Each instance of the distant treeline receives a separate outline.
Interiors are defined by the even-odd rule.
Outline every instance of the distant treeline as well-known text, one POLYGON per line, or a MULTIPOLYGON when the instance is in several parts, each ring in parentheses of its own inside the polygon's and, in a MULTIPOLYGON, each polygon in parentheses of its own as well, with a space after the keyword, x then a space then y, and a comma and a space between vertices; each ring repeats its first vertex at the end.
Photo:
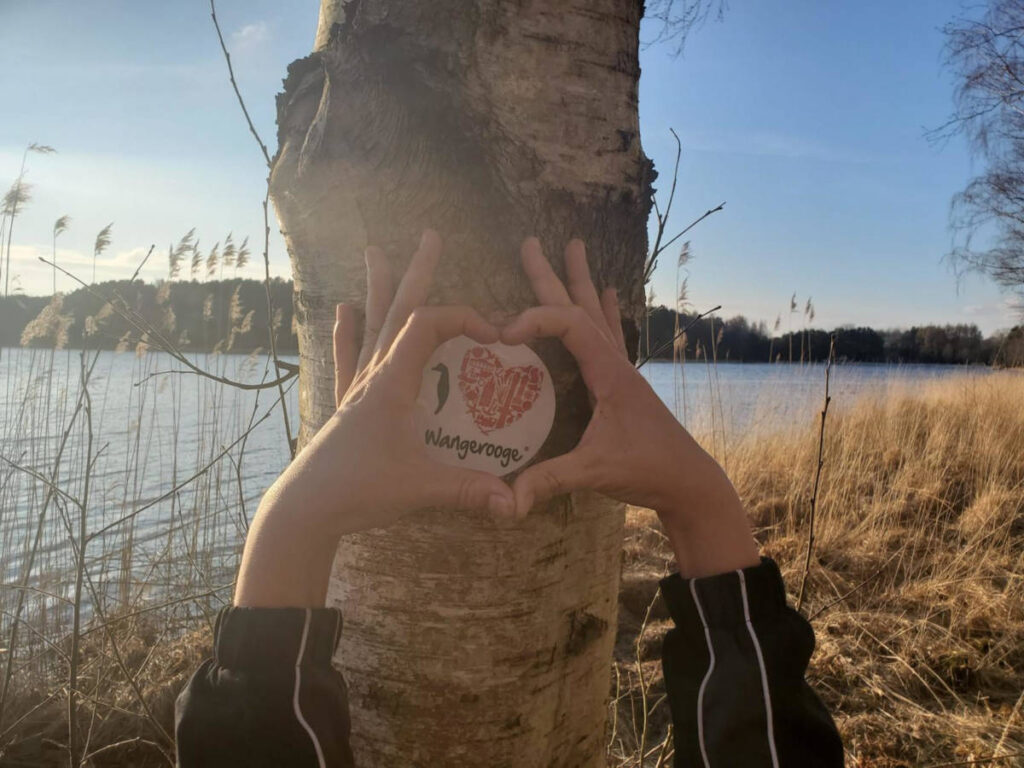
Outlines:
MULTIPOLYGON (((842 327, 835 329, 837 360, 854 362, 977 364, 1012 366, 1024 366, 1024 326, 1018 326, 1007 332, 985 338, 976 325, 915 326, 909 329, 878 330, 865 327, 842 327)), ((710 317, 700 319, 675 343, 677 354, 685 354, 686 359, 713 359, 738 362, 813 362, 828 359, 830 332, 818 329, 795 330, 774 336, 764 323, 752 323, 744 317, 737 316, 726 320, 710 317)), ((653 309, 646 324, 641 330, 641 356, 658 351, 655 357, 669 359, 673 357, 673 337, 692 322, 696 315, 680 314, 678 318, 674 310, 661 306, 653 309), (646 342, 649 327, 650 345, 646 342)))
MULTIPOLYGON (((154 284, 114 280, 92 287, 103 299, 84 288, 54 297, 12 296, 0 299, 0 346, 82 346, 85 338, 91 348, 132 349, 141 341, 156 345, 121 315, 126 311, 143 319, 145 324, 184 351, 218 351, 248 353, 268 346, 266 295, 263 282, 243 279, 208 281, 167 281, 154 284)), ((688 359, 713 359, 737 362, 813 362, 827 359, 831 332, 819 329, 796 330, 775 336, 764 325, 738 316, 723 321, 712 316, 698 320, 683 337, 672 342, 675 334, 694 320, 693 316, 661 306, 654 308, 640 333, 641 355, 656 352, 655 358, 672 359, 674 347, 688 359)), ((835 328, 837 359, 858 362, 1024 365, 1024 326, 986 338, 976 326, 960 324, 879 331, 868 327, 835 328)), ((296 353, 297 341, 292 325, 292 282, 274 278, 270 285, 275 314, 275 339, 279 352, 296 353)))
MULTIPOLYGON (((155 284, 138 281, 110 281, 93 286, 91 291, 84 288, 51 297, 10 296, 0 299, 0 345, 82 347, 84 340, 91 349, 134 349, 141 341, 155 347, 159 344, 126 319, 124 314, 143 319, 145 327, 159 334, 183 351, 217 351, 247 353, 269 346, 267 298, 263 281, 247 279, 226 279, 205 282, 189 281, 166 281, 155 284)), ((292 282, 274 278, 270 284, 274 315, 275 341, 279 352, 294 353, 298 348, 292 325, 292 282)))

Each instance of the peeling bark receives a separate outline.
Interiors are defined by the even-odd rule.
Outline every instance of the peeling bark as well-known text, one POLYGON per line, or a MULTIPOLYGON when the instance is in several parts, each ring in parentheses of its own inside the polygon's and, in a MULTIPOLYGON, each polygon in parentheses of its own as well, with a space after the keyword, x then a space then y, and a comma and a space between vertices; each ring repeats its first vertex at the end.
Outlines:
MULTIPOLYGON (((278 102, 279 148, 271 179, 273 197, 292 260, 300 353, 301 445, 333 411, 331 339, 335 302, 362 303, 365 287, 363 248, 379 244, 402 269, 424 226, 437 227, 446 242, 431 301, 513 312, 533 303, 518 264, 518 246, 525 235, 536 234, 559 269, 563 244, 574 235, 586 240, 596 282, 618 287, 628 316, 636 320, 644 304, 642 276, 653 169, 640 147, 637 107, 639 2, 635 0, 554 1, 522 0, 323 0, 315 53, 292 64, 278 102)), ((592 766, 604 764, 604 726, 615 625, 622 528, 622 506, 588 493, 554 502, 515 527, 499 527, 482 515, 429 509, 390 529, 348 537, 339 548, 329 599, 344 609, 346 624, 338 660, 350 685, 356 758, 361 766, 592 766)), ((562 453, 574 446, 590 414, 577 369, 559 344, 548 342, 535 346, 553 374, 558 403, 555 426, 538 459, 562 453)))

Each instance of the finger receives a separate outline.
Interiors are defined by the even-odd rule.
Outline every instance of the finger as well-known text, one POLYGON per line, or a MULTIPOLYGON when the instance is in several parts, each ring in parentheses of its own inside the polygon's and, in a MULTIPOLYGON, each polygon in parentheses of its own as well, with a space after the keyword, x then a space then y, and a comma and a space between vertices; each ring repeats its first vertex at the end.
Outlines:
POLYGON ((446 306, 442 307, 419 307, 412 314, 393 345, 385 361, 389 374, 397 377, 396 381, 415 396, 421 384, 423 370, 434 351, 447 340, 464 335, 482 344, 490 344, 499 340, 499 331, 472 308, 463 306, 446 306))
POLYGON ((424 499, 429 506, 453 507, 458 509, 487 511, 499 518, 510 519, 515 516, 515 498, 511 489, 498 477, 489 473, 459 468, 432 462, 429 467, 428 488, 424 499))
POLYGON ((357 322, 353 308, 346 304, 337 304, 336 309, 336 321, 333 331, 333 354, 335 370, 335 395, 336 407, 340 407, 342 401, 356 373, 358 356, 358 348, 356 334, 357 322))
POLYGON ((376 354, 381 358, 385 356, 414 310, 425 304, 431 287, 434 271, 440 258, 442 245, 440 235, 434 230, 428 229, 423 232, 418 250, 413 256, 396 292, 385 320, 376 347, 376 354))
POLYGON ((603 374, 609 373, 619 361, 619 354, 581 307, 556 307, 544 306, 527 309, 501 330, 501 341, 511 347, 537 338, 548 337, 558 337, 576 360, 583 376, 592 393, 596 396, 603 374))
POLYGON ((539 240, 535 237, 528 237, 521 246, 521 260, 524 271, 528 278, 538 302, 542 305, 567 306, 573 303, 561 281, 544 255, 539 240))
POLYGON ((583 308, 602 332, 611 340, 612 336, 611 329, 606 327, 607 323, 598 295, 593 283, 587 260, 585 246, 582 240, 573 238, 567 245, 565 249, 565 260, 568 282, 567 288, 573 303, 583 308))
POLYGON ((365 254, 367 274, 367 294, 363 338, 357 365, 357 371, 364 369, 371 359, 394 296, 393 273, 389 262, 382 249, 372 246, 367 248, 365 254))
POLYGON ((623 356, 628 357, 622 326, 621 315, 617 294, 617 290, 612 286, 604 290, 601 295, 601 307, 607 324, 611 330, 613 342, 623 356))
POLYGON ((515 479, 512 490, 515 497, 515 515, 518 520, 525 517, 535 504, 565 493, 593 486, 593 473, 584 453, 577 449, 568 453, 528 467, 515 479))

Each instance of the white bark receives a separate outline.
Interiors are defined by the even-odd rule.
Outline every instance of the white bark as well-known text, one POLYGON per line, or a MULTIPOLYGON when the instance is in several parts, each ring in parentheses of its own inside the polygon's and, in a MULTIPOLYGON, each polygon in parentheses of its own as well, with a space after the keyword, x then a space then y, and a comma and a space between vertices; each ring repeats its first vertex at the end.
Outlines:
MULTIPOLYGON (((292 65, 279 106, 279 151, 272 177, 273 196, 292 259, 301 360, 300 395, 301 443, 307 440, 332 411, 331 330, 336 301, 361 302, 365 285, 362 250, 369 243, 380 245, 403 267, 424 226, 437 227, 447 242, 433 301, 471 303, 483 310, 517 311, 533 302, 518 266, 518 242, 536 233, 556 263, 569 236, 585 238, 597 282, 617 286, 633 317, 643 306, 642 270, 653 170, 640 148, 637 109, 639 3, 634 0, 593 0, 587 3, 529 0, 323 0, 315 54, 292 65)), ((389 529, 347 538, 339 548, 330 598, 344 609, 345 627, 339 660, 350 686, 355 746, 359 766, 602 765, 623 518, 620 505, 586 494, 539 509, 521 525, 501 528, 482 515, 429 510, 389 529)), ((555 426, 540 458, 571 449, 589 416, 586 394, 574 365, 558 344, 549 341, 536 347, 552 372, 559 405, 555 426)))

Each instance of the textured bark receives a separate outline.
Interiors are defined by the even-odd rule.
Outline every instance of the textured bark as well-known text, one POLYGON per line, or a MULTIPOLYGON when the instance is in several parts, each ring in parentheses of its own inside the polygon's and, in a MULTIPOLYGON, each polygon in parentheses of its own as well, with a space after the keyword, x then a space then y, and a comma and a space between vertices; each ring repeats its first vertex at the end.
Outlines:
MULTIPOLYGON (((403 268, 425 226, 438 228, 446 242, 431 301, 469 303, 484 311, 517 311, 533 302, 517 261, 521 238, 536 233, 560 270, 562 246, 572 235, 585 238, 598 286, 616 285, 632 318, 643 306, 642 274, 653 171, 640 146, 637 107, 639 2, 635 0, 542 1, 538 0, 323 0, 315 53, 291 65, 279 103, 279 150, 272 176, 273 197, 292 260, 301 362, 300 388, 301 444, 306 441, 333 411, 331 332, 336 301, 361 302, 365 291, 363 248, 377 243, 403 268)), ((587 493, 554 502, 515 527, 500 527, 482 515, 431 509, 389 529, 346 538, 339 549, 329 598, 345 611, 346 625, 338 660, 350 685, 355 749, 361 766, 592 766, 604 763, 604 737, 622 536, 622 506, 587 493)), ((558 403, 555 427, 538 458, 560 454, 574 445, 589 416, 587 397, 574 364, 557 342, 536 345, 552 372, 558 403)))

